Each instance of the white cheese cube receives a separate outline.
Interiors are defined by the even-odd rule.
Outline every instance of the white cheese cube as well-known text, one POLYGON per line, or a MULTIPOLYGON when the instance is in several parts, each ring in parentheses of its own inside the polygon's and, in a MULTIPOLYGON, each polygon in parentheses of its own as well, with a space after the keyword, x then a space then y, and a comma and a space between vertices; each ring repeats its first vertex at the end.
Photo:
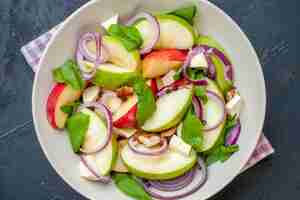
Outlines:
POLYGON ((204 53, 200 53, 198 54, 192 58, 190 65, 191 68, 202 68, 206 69, 208 68, 208 64, 205 56, 204 53))
POLYGON ((171 139, 169 144, 169 148, 182 154, 186 156, 189 156, 192 148, 191 145, 190 145, 185 142, 179 137, 175 135, 173 135, 171 139))
POLYGON ((91 86, 93 87, 89 87, 84 90, 83 95, 83 101, 84 103, 88 103, 96 101, 98 99, 100 91, 100 87, 96 86, 91 86))
POLYGON ((237 92, 226 105, 226 109, 228 113, 228 114, 232 116, 237 115, 237 117, 239 116, 243 105, 243 101, 241 97, 237 92))

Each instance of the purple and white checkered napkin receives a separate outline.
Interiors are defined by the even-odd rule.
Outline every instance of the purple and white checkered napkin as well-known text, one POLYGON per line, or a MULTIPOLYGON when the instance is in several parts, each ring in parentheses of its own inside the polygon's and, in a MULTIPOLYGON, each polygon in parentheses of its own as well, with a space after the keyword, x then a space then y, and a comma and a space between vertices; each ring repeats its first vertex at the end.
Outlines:
MULTIPOLYGON (((54 34, 57 29, 57 26, 49 31, 43 34, 37 38, 25 45, 21 48, 21 51, 25 58, 27 62, 34 72, 36 72, 38 67, 39 62, 43 52, 45 49, 49 41, 54 34)), ((260 161, 275 152, 272 146, 266 137, 262 134, 257 145, 255 150, 250 158, 248 162, 242 171, 243 171, 251 167, 260 161)))

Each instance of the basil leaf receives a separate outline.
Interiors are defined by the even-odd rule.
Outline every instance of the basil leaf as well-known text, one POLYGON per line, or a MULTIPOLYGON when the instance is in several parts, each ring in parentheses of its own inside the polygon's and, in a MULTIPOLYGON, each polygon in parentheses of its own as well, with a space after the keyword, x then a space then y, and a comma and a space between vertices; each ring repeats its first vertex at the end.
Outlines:
POLYGON ((69 115, 73 114, 77 109, 79 107, 80 103, 81 102, 77 101, 76 102, 69 104, 61 106, 61 111, 69 115))
POLYGON ((239 147, 238 145, 224 146, 222 145, 215 149, 214 150, 206 159, 206 164, 209 165, 213 164, 214 163, 219 161, 224 162, 228 160, 235 152, 239 151, 239 147))
POLYGON ((65 80, 62 73, 61 72, 60 68, 57 68, 53 70, 53 77, 56 82, 60 83, 64 83, 65 81, 65 80))
POLYGON ((116 184, 117 188, 127 195, 137 200, 152 200, 151 196, 147 193, 146 193, 144 189, 137 180, 130 175, 129 174, 115 173, 113 176, 114 183, 116 184))
POLYGON ((193 25, 193 20, 196 14, 197 8, 197 7, 193 5, 194 6, 185 7, 175 10, 169 13, 170 14, 177 16, 185 20, 192 25, 193 25))
POLYGON ((73 114, 67 121, 67 125, 66 126, 73 151, 76 153, 79 151, 82 144, 84 140, 89 124, 89 116, 80 112, 73 114))
POLYGON ((136 117, 137 117, 137 121, 140 126, 143 125, 146 120, 153 114, 156 109, 156 105, 155 98, 151 89, 146 83, 144 79, 140 78, 136 78, 134 81, 133 86, 135 92, 138 98, 138 107, 136 117))
POLYGON ((193 114, 191 110, 187 113, 187 114, 183 122, 182 133, 182 138, 185 142, 189 144, 197 151, 201 151, 202 146, 203 142, 203 125, 199 119, 195 114, 193 114))
POLYGON ((143 41, 138 29, 133 26, 126 26, 118 24, 113 24, 109 27, 108 32, 111 36, 112 36, 116 37, 121 40, 121 41, 127 50, 130 51, 134 50, 138 48, 142 45, 143 41))
POLYGON ((207 95, 206 94, 206 88, 202 86, 196 86, 194 89, 195 95, 201 98, 201 99, 204 103, 205 104, 207 103, 208 99, 207 95))
POLYGON ((62 83, 66 83, 72 86, 72 88, 76 90, 80 90, 83 89, 84 85, 84 81, 81 77, 81 75, 79 69, 79 68, 75 62, 71 60, 68 60, 61 66, 53 70, 53 76, 55 81, 62 83))

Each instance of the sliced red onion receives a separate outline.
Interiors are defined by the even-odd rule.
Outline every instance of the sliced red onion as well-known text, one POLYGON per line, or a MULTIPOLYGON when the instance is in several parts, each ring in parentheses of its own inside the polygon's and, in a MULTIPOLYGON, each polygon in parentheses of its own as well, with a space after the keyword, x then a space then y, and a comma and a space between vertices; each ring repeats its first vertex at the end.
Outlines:
POLYGON ((79 155, 80 159, 84 165, 97 179, 97 181, 101 182, 105 184, 108 184, 111 180, 112 179, 108 176, 103 176, 97 172, 98 170, 94 168, 92 164, 90 164, 90 162, 85 155, 79 155))
POLYGON ((205 52, 204 55, 206 59, 208 66, 208 77, 211 79, 215 80, 216 76, 216 70, 211 58, 207 52, 205 52))
POLYGON ((182 67, 183 71, 183 75, 187 80, 196 85, 206 85, 208 84, 207 80, 202 79, 198 80, 194 80, 189 77, 188 73, 188 69, 190 66, 190 65, 192 58, 198 54, 206 52, 205 51, 205 49, 201 47, 196 47, 189 51, 189 52, 185 61, 184 62, 182 67))
POLYGON ((77 63, 81 72, 82 76, 83 79, 85 80, 89 80, 94 76, 96 72, 96 68, 94 67, 91 72, 87 73, 85 69, 86 67, 84 62, 84 58, 83 56, 80 52, 80 51, 77 50, 76 53, 76 57, 77 63))
MULTIPOLYGON (((194 171, 195 171, 193 175, 192 180, 186 187, 178 189, 179 190, 173 191, 172 189, 173 185, 171 185, 167 187, 168 191, 164 190, 167 188, 163 187, 164 188, 154 187, 151 183, 147 182, 144 182, 144 188, 152 197, 163 200, 173 200, 186 197, 192 194, 201 188, 205 183, 207 179, 207 169, 203 160, 203 159, 199 158, 198 160, 198 164, 195 168, 194 171)), ((178 181, 179 182, 181 182, 180 177, 178 181)))
POLYGON ((182 80, 178 80, 169 85, 165 86, 158 91, 156 95, 157 96, 159 97, 164 95, 172 91, 174 91, 188 84, 190 82, 184 79, 180 79, 182 80))
POLYGON ((145 12, 140 12, 142 13, 139 13, 127 21, 126 25, 131 25, 135 23, 138 19, 145 18, 149 22, 152 27, 151 30, 154 31, 154 35, 153 39, 148 45, 141 49, 140 48, 140 53, 143 54, 149 53, 158 41, 160 36, 160 27, 157 19, 156 18, 156 17, 149 13, 145 12))
POLYGON ((192 102, 196 116, 201 120, 203 120, 203 108, 201 102, 197 97, 193 96, 192 98, 192 102))
POLYGON ((233 81, 234 77, 234 74, 233 67, 231 62, 223 52, 216 48, 205 45, 200 45, 197 47, 204 48, 207 55, 208 53, 208 55, 212 54, 218 57, 223 63, 225 68, 225 72, 224 76, 226 80, 228 80, 233 81))
POLYGON ((96 60, 100 61, 101 51, 101 38, 100 33, 94 32, 89 32, 82 35, 78 42, 78 49, 80 52, 85 58, 86 59, 92 62, 96 62, 96 60), (88 46, 87 48, 87 43, 91 41, 95 41, 96 43, 96 54, 93 53, 89 51, 88 46))
POLYGON ((112 123, 112 114, 106 106, 99 102, 94 102, 90 103, 82 104, 78 109, 79 111, 84 108, 89 107, 93 107, 93 108, 101 113, 103 113, 106 119, 107 136, 106 137, 103 143, 101 143, 97 146, 96 146, 94 150, 89 151, 82 149, 81 150, 82 153, 88 154, 92 154, 100 151, 104 149, 109 143, 112 137, 113 124, 112 123))
POLYGON ((241 125, 240 120, 238 120, 236 125, 232 128, 230 130, 226 137, 225 141, 225 145, 227 146, 234 145, 236 144, 239 138, 241 130, 241 125))
POLYGON ((134 152, 141 155, 152 156, 156 156, 160 155, 164 153, 168 150, 168 143, 166 138, 161 137, 160 147, 147 147, 144 145, 139 143, 139 142, 136 137, 137 136, 132 136, 128 141, 129 148, 134 152))
POLYGON ((174 179, 163 181, 151 181, 153 180, 148 181, 148 185, 149 184, 154 188, 164 191, 177 191, 187 186, 192 182, 196 171, 194 167, 192 170, 188 172, 181 176, 174 179))
MULTIPOLYGON (((219 104, 223 111, 221 115, 219 116, 219 120, 214 124, 209 125, 209 126, 206 124, 203 129, 203 131, 210 131, 219 127, 222 122, 224 122, 224 121, 226 117, 226 113, 225 104, 222 98, 218 95, 215 93, 211 91, 207 91, 206 95, 207 95, 209 101, 214 101, 219 104)), ((203 112, 203 119, 204 121, 208 121, 207 117, 205 112, 203 112)), ((205 104, 203 110, 205 111, 205 104)))

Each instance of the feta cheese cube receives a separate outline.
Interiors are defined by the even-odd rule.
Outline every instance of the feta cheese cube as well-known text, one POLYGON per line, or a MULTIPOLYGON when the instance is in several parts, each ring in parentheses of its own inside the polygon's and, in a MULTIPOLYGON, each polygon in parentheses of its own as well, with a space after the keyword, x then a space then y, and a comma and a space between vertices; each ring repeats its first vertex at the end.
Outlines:
POLYGON ((192 58, 190 65, 191 68, 202 68, 206 69, 208 68, 208 64, 205 56, 204 53, 200 53, 198 54, 192 58))
POLYGON ((227 109, 228 114, 232 116, 237 115, 237 117, 239 116, 243 105, 243 101, 240 95, 236 92, 232 98, 227 102, 226 107, 226 111, 227 109))
POLYGON ((96 101, 98 99, 100 91, 100 87, 96 86, 91 86, 93 87, 89 87, 84 90, 83 95, 83 101, 84 103, 88 103, 96 101))
POLYGON ((184 142, 181 138, 176 135, 173 135, 171 139, 169 144, 169 148, 182 154, 186 156, 189 156, 192 148, 191 145, 188 144, 184 142))

